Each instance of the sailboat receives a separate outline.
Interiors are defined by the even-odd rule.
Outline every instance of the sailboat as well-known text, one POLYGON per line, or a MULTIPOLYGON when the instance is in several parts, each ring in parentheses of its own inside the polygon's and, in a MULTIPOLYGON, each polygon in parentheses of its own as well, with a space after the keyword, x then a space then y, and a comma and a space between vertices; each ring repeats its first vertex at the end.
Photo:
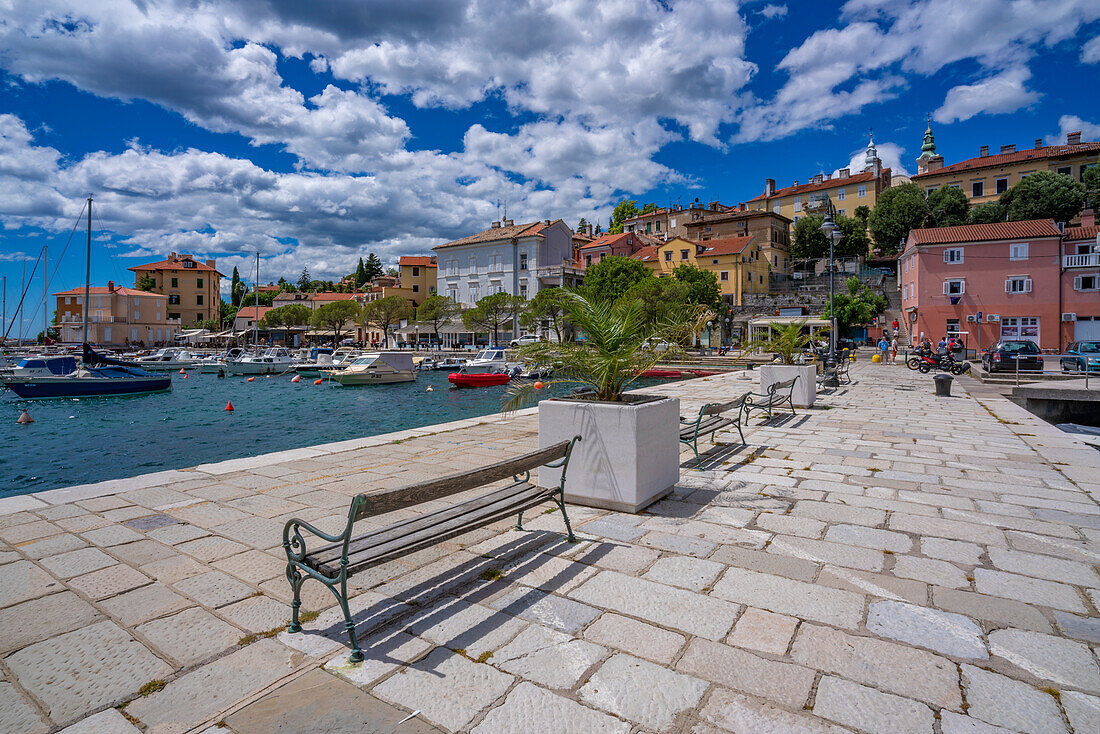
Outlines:
POLYGON ((83 304, 82 359, 79 368, 72 357, 27 357, 20 361, 10 374, 3 377, 3 384, 21 398, 59 398, 135 394, 168 390, 171 386, 171 377, 155 375, 142 369, 134 363, 109 358, 94 351, 88 342, 88 330, 90 302, 91 239, 92 233, 92 197, 87 203, 87 260, 83 304))

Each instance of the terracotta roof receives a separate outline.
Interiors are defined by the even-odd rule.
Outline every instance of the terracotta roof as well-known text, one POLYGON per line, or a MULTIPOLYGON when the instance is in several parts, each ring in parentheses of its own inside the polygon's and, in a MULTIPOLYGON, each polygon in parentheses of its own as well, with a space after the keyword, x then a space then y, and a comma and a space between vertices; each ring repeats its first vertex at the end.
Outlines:
MULTIPOLYGON (((158 294, 127 287, 119 286, 115 286, 112 288, 103 286, 99 287, 92 287, 88 290, 90 295, 107 295, 109 294, 160 298, 168 299, 167 295, 158 294)), ((65 291, 54 293, 55 296, 70 296, 75 295, 82 296, 84 293, 84 287, 78 287, 65 291)))
POLYGON ((750 244, 755 240, 755 236, 745 236, 747 237, 725 238, 718 238, 699 242, 698 244, 705 248, 699 255, 727 255, 740 253, 750 244))
POLYGON ((711 212, 716 216, 708 217, 694 221, 684 223, 687 228, 692 228, 742 219, 750 219, 763 216, 769 216, 781 219, 788 223, 792 222, 792 220, 778 213, 769 210, 761 209, 746 209, 744 210, 735 210, 724 213, 719 213, 711 212))
POLYGON ((603 235, 590 243, 578 248, 581 250, 586 250, 603 247, 612 247, 622 241, 629 238, 630 233, 621 233, 612 235, 603 235))
POLYGON ((399 266, 414 266, 437 267, 435 256, 399 256, 399 266))
POLYGON ((658 247, 654 246, 650 246, 648 247, 644 247, 629 256, 631 259, 635 259, 644 262, 658 261, 659 253, 658 247))
POLYGON ((310 293, 310 300, 317 301, 332 301, 351 300, 355 297, 353 293, 325 292, 310 293))
MULTIPOLYGON (((824 180, 819 183, 800 184, 778 189, 770 196, 761 194, 749 200, 754 201, 771 199, 783 196, 796 195, 834 188, 838 186, 870 182, 875 180, 874 172, 861 172, 845 178, 833 178, 824 180)), ((888 174, 892 169, 886 168, 881 171, 888 174)))
POLYGON ((914 244, 943 244, 985 241, 1053 237, 1060 237, 1061 233, 1052 219, 1002 222, 923 229, 915 229, 910 232, 909 241, 914 244))
POLYGON ((510 239, 514 237, 521 237, 538 235, 546 226, 543 221, 521 224, 505 227, 494 227, 472 235, 439 245, 431 249, 436 250, 451 247, 510 239))
POLYGON ((134 272, 143 271, 178 270, 185 269, 183 263, 186 259, 192 261, 196 264, 193 268, 186 268, 186 270, 204 271, 213 272, 222 277, 226 277, 213 267, 189 255, 177 255, 166 260, 135 266, 127 269, 134 272))
POLYGON ((942 168, 913 176, 914 179, 961 171, 979 169, 1036 160, 1041 160, 1085 153, 1100 151, 1100 142, 1086 142, 1075 145, 1067 145, 1047 146, 991 155, 974 157, 942 168))
POLYGON ((1067 240, 1091 240, 1096 238, 1100 232, 1100 225, 1086 226, 1067 228, 1065 234, 1067 240))
POLYGON ((258 306, 247 306, 241 308, 237 314, 237 318, 257 318, 257 308, 258 310, 258 318, 262 319, 274 307, 258 306))

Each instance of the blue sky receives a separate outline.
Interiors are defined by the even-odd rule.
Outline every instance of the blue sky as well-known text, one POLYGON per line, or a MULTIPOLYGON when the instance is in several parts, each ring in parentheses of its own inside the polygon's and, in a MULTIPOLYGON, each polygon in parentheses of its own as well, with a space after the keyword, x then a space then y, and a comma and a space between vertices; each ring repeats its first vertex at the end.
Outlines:
MULTIPOLYGON (((0 275, 6 276, 9 319, 17 301, 22 267, 46 245, 50 253, 51 292, 77 286, 83 279, 83 242, 79 234, 56 265, 87 194, 96 197, 93 281, 133 282, 127 267, 175 251, 217 258, 221 272, 250 269, 254 251, 262 252, 262 280, 296 276, 306 266, 315 277, 336 278, 371 251, 388 262, 487 226, 505 200, 512 219, 606 220, 616 200, 742 202, 760 193, 767 177, 782 185, 840 168, 862 152, 871 126, 886 164, 913 173, 927 114, 932 114, 938 149, 948 163, 975 155, 981 145, 1059 143, 1074 129, 1100 140, 1100 3, 1092 0, 851 0, 845 4, 674 0, 509 0, 497 3, 456 0, 332 0, 322 5, 284 0, 96 0, 8 0, 0 29, 0 275)), ((40 302, 43 284, 37 275, 30 294, 40 302)))

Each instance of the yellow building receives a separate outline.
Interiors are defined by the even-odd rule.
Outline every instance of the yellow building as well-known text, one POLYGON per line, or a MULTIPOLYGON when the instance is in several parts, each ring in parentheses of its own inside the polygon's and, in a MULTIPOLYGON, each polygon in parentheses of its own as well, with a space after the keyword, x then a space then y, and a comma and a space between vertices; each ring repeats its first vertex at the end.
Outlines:
POLYGON ((766 293, 768 289, 769 266, 762 248, 753 236, 730 238, 718 238, 700 242, 677 237, 659 245, 643 248, 629 257, 640 261, 661 278, 671 276, 677 267, 687 264, 715 273, 724 299, 731 305, 742 306, 744 293, 766 293))
POLYGON ((961 189, 974 205, 993 201, 1027 175, 1039 171, 1046 171, 1068 175, 1080 181, 1085 169, 1100 163, 1100 142, 1081 142, 1081 132, 1069 132, 1065 145, 1044 146, 1041 138, 1035 140, 1034 148, 1018 150, 1014 144, 1002 145, 999 153, 990 155, 989 146, 981 146, 979 156, 945 166, 943 157, 936 154, 934 138, 930 126, 925 133, 921 156, 917 159, 918 173, 911 179, 928 194, 943 185, 961 189))
POLYGON ((435 294, 437 290, 437 261, 436 256, 400 256, 399 261, 400 282, 402 289, 408 289, 411 295, 408 296, 414 305, 418 306, 428 297, 435 294))
MULTIPOLYGON (((119 286, 110 281, 106 287, 90 287, 89 292, 90 303, 87 341, 92 344, 121 347, 126 346, 171 344, 180 330, 180 322, 168 316, 166 296, 119 286)), ((83 330, 84 287, 55 293, 60 342, 78 345, 85 338, 83 330)))
POLYGON ((202 320, 215 320, 220 318, 220 278, 224 276, 215 269, 216 260, 210 259, 200 262, 192 256, 172 252, 167 260, 137 266, 128 269, 135 273, 135 287, 143 276, 152 276, 154 283, 151 292, 166 295, 168 299, 168 319, 177 320, 186 328, 202 320))

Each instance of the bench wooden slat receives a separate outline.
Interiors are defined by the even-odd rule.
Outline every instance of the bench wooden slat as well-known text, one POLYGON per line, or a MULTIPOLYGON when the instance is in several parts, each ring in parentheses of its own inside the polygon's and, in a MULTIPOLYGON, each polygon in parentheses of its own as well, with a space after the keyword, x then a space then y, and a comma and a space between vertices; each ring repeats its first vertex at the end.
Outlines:
POLYGON ((567 440, 539 451, 482 468, 415 485, 367 495, 360 495, 363 499, 360 509, 353 519, 355 521, 372 516, 402 509, 500 481, 537 468, 555 460, 565 457, 569 444, 567 440))

